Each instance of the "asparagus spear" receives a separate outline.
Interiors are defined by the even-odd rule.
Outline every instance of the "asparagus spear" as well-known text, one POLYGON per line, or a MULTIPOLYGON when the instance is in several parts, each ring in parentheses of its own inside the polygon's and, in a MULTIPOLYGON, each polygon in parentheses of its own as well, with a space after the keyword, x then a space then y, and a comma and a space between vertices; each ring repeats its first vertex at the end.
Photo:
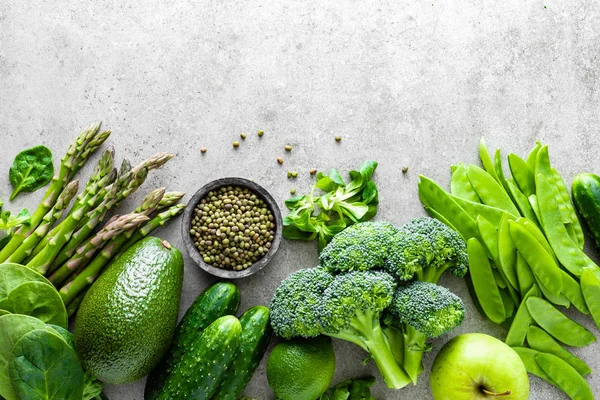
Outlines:
POLYGON ((89 289, 90 288, 87 288, 78 295, 71 303, 66 306, 66 310, 69 317, 74 316, 77 311, 89 289))
MULTIPOLYGON (((69 215, 77 214, 81 212, 85 213, 91 209, 98 201, 104 198, 98 193, 107 193, 111 186, 117 177, 117 172, 113 167, 114 153, 112 149, 107 149, 99 161, 93 173, 89 179, 84 190, 80 194, 77 198, 77 200, 70 211, 69 215)), ((35 244, 35 249, 30 253, 34 256, 40 253, 48 243, 68 222, 68 217, 56 226, 44 237, 40 237, 35 244)))
MULTIPOLYGON (((165 188, 160 188, 148 193, 141 203, 134 212, 141 215, 149 216, 157 207, 164 193, 165 188)), ((120 247, 135 231, 140 226, 138 225, 129 227, 131 228, 110 239, 106 246, 116 246, 120 247)), ((70 276, 70 280, 74 279, 80 271, 88 263, 86 263, 79 266, 78 270, 70 276)), ((117 216, 113 216, 106 224, 110 224, 116 220, 117 216)))
POLYGON ((28 257, 40 238, 44 237, 48 232, 53 224, 59 219, 67 208, 70 202, 77 192, 78 188, 78 181, 74 180, 67 185, 57 200, 54 206, 44 217, 42 221, 38 226, 21 244, 15 252, 14 251, 6 261, 9 262, 19 263, 28 257))
POLYGON ((115 237, 121 233, 135 228, 149 219, 146 215, 135 213, 119 216, 112 222, 108 224, 93 237, 89 242, 78 248, 74 255, 50 276, 49 280, 56 286, 62 283, 68 278, 71 273, 89 261, 96 253, 100 249, 111 239, 115 237))
POLYGON ((181 192, 166 192, 163 197, 160 201, 157 208, 159 211, 170 207, 176 204, 184 197, 185 193, 181 192))
POLYGON ((26 227, 21 227, 13 236, 9 242, 0 252, 0 262, 4 262, 38 226, 48 212, 54 205, 60 194, 77 171, 81 168, 88 157, 94 151, 109 137, 111 131, 107 131, 98 133, 100 123, 94 123, 82 131, 75 141, 71 144, 62 160, 59 168, 56 172, 41 202, 31 218, 31 223, 26 227))
POLYGON ((146 223, 141 229, 136 230, 134 234, 129 238, 125 244, 119 244, 119 239, 126 236, 120 235, 112 241, 107 244, 94 258, 73 280, 69 282, 59 290, 65 304, 68 305, 83 291, 93 284, 96 279, 101 273, 105 266, 110 260, 120 249, 125 250, 130 242, 132 243, 148 235, 155 229, 163 225, 168 221, 181 213, 186 206, 182 204, 177 204, 166 211, 159 214, 154 218, 146 223), (135 236, 137 239, 132 241, 135 236))
POLYGON ((53 264, 59 266, 72 257, 77 249, 89 236, 94 229, 104 218, 107 212, 120 203, 132 193, 146 180, 148 170, 145 166, 134 170, 130 174, 118 179, 114 184, 116 187, 115 196, 109 197, 105 197, 99 205, 88 213, 81 223, 83 226, 79 227, 64 247, 60 251, 53 264))
MULTIPOLYGON (((71 213, 62 223, 57 226, 58 230, 47 242, 41 251, 26 264, 33 268, 43 275, 47 272, 53 261, 64 245, 68 242, 72 235, 74 230, 85 216, 91 205, 95 203, 94 198, 88 203, 86 203, 89 207, 83 207, 71 213)), ((118 187, 110 185, 106 194, 104 190, 100 191, 95 197, 114 197, 118 187)), ((46 242, 43 239, 40 243, 46 242)))

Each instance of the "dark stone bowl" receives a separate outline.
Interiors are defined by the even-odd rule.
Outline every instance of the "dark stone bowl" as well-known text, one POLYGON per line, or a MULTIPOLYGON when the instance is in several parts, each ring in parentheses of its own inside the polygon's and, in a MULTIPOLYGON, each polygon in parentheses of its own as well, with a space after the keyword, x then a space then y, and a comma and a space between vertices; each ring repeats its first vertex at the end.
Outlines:
POLYGON ((270 194, 262 187, 252 181, 243 178, 233 177, 228 177, 215 180, 205 185, 196 192, 189 202, 184 212, 182 219, 182 235, 185 247, 192 260, 201 268, 205 271, 215 276, 228 279, 237 279, 249 276, 257 272, 266 266, 278 250, 282 237, 282 218, 278 205, 270 194), (240 271, 218 268, 204 262, 203 258, 194 244, 189 233, 196 205, 211 191, 218 188, 229 185, 247 188, 253 192, 265 202, 274 216, 275 230, 274 239, 270 249, 264 256, 249 267, 240 271))

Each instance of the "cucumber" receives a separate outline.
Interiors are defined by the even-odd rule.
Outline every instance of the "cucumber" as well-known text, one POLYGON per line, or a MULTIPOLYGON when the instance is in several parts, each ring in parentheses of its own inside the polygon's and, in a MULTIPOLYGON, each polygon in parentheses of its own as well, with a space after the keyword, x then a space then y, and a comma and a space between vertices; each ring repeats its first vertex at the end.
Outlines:
POLYGON ((163 387, 158 394, 157 400, 192 399, 209 399, 216 391, 221 381, 234 358, 242 337, 242 326, 236 317, 229 315, 218 319, 206 328, 202 334, 187 350, 168 376, 163 387))
POLYGON ((152 371, 147 380, 144 399, 149 400, 155 400, 169 375, 176 364, 195 341, 210 324, 222 316, 235 314, 240 302, 240 292, 235 284, 228 282, 218 282, 205 289, 188 309, 177 328, 170 348, 167 354, 156 368, 152 371))
POLYGON ((597 247, 600 247, 600 176, 590 173, 580 173, 573 179, 571 190, 574 204, 588 227, 589 231, 593 234, 597 247))
POLYGON ((247 385, 259 364, 265 352, 269 342, 271 334, 271 328, 269 322, 269 309, 263 306, 255 306, 246 311, 239 319, 242 326, 242 338, 233 362, 227 371, 224 378, 221 382, 217 391, 211 400, 235 400, 239 398, 247 385))

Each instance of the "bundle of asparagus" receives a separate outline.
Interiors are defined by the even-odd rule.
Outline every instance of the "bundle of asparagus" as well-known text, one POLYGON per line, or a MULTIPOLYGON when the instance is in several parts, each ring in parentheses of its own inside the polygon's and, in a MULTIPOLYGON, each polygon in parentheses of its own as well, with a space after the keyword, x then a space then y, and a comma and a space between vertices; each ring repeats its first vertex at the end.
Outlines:
POLYGON ((85 293, 111 259, 182 212, 186 205, 178 203, 185 194, 178 192, 166 192, 165 187, 151 191, 131 214, 113 216, 102 228, 98 230, 105 216, 139 188, 146 179, 149 171, 160 167, 175 155, 170 153, 158 153, 134 167, 125 159, 118 172, 114 165, 114 149, 110 147, 104 151, 85 186, 62 221, 57 224, 78 192, 79 182, 71 179, 88 159, 110 135, 111 131, 100 131, 100 123, 94 123, 85 129, 69 147, 42 201, 31 217, 31 224, 20 226, 0 253, 0 262, 20 263, 32 268, 44 275, 59 289, 70 315, 75 312, 85 293))

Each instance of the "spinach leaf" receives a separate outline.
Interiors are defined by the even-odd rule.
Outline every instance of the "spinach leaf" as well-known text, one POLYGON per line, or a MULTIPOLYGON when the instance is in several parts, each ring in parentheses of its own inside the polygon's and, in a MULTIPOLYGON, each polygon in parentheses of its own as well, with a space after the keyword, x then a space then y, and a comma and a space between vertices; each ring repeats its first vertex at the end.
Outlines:
POLYGON ((45 277, 28 267, 19 264, 11 263, 0 264, 0 301, 6 298, 11 291, 20 285, 27 282, 40 282, 52 286, 52 285, 45 277))
POLYGON ((2 309, 0 309, 0 316, 7 315, 7 314, 11 314, 10 312, 2 309))
POLYGON ((12 350, 16 342, 25 334, 36 329, 45 329, 45 324, 37 318, 24 315, 12 314, 0 316, 0 395, 7 400, 16 400, 18 399, 11 385, 8 368, 9 362, 12 357, 12 350))
POLYGON ((50 181, 53 175, 54 171, 52 160, 52 153, 47 147, 41 145, 22 151, 17 155, 9 172, 9 179, 14 189, 10 197, 11 201, 21 191, 34 191, 40 188, 50 181))
POLYGON ((74 349, 74 338, 73 334, 66 329, 62 327, 52 324, 47 324, 47 327, 51 329, 60 335, 70 347, 74 349))
POLYGON ((85 371, 84 380, 83 400, 102 399, 107 398, 102 395, 103 384, 100 380, 96 379, 89 371, 85 371))
POLYGON ((65 328, 67 327, 67 313, 61 297, 54 287, 41 282, 27 282, 20 285, 11 291, 6 298, 0 301, 0 308, 12 312, 10 313, 27 315, 38 318, 44 322, 58 325, 65 328))
POLYGON ((84 380, 84 372, 75 351, 58 335, 47 330, 39 329, 23 335, 14 346, 12 352, 12 358, 9 363, 9 373, 14 390, 20 399, 39 400, 55 399, 74 400, 81 400, 83 396, 84 380))

